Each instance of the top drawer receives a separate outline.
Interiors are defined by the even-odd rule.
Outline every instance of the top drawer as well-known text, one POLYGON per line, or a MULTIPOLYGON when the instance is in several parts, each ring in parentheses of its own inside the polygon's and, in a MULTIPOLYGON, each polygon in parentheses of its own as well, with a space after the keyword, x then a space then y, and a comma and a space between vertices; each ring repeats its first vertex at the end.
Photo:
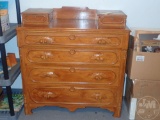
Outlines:
POLYGON ((42 8, 44 9, 38 8, 30 8, 26 10, 27 11, 22 12, 22 20, 23 26, 32 26, 30 25, 35 26, 47 26, 49 25, 51 20, 52 20, 53 14, 53 9, 49 9, 45 8, 46 9, 42 8))
POLYGON ((122 11, 118 10, 103 10, 105 11, 101 10, 103 11, 98 11, 98 27, 101 28, 110 28, 114 29, 112 28, 117 29, 117 28, 124 29, 126 26, 126 21, 127 15, 125 15, 122 11))
POLYGON ((71 33, 73 32, 68 33, 70 32, 22 32, 21 30, 21 34, 18 35, 19 38, 18 43, 19 47, 26 45, 73 45, 82 46, 80 45, 87 46, 100 46, 110 48, 122 48, 127 49, 128 42, 126 38, 125 39, 126 35, 124 34, 114 34, 116 33, 110 34, 105 33, 101 34, 97 33, 98 34, 91 33, 75 32, 71 33))

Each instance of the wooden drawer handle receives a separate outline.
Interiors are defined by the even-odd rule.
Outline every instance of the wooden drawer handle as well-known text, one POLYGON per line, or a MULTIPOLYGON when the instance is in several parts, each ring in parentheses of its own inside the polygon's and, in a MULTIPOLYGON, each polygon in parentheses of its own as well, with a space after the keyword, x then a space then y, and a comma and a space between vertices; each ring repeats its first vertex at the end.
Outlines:
POLYGON ((74 92, 76 89, 74 87, 70 87, 69 91, 74 92))
POLYGON ((42 78, 42 79, 46 78, 50 78, 50 79, 58 76, 53 72, 42 72, 38 75, 36 76, 38 76, 42 78))
POLYGON ((49 59, 53 59, 53 55, 54 56, 52 52, 48 51, 50 52, 46 52, 42 53, 40 56, 36 57, 44 60, 49 59))
POLYGON ((41 59, 46 60, 46 59, 50 59, 52 58, 48 55, 43 55, 42 54, 41 59))
POLYGON ((98 80, 102 80, 103 78, 104 77, 97 75, 99 76, 95 76, 95 79, 98 80))
POLYGON ((98 101, 102 100, 102 95, 99 93, 95 93, 95 99, 98 101))
POLYGON ((43 98, 48 99, 57 97, 56 93, 49 91, 38 91, 37 94, 40 98, 43 98))
POLYGON ((77 52, 73 49, 71 49, 69 53, 73 55, 77 52))
POLYGON ((71 40, 75 40, 76 38, 76 36, 74 35, 70 35, 69 38, 71 40))
POLYGON ((95 54, 90 58, 95 61, 102 62, 105 60, 104 55, 101 53, 97 53, 95 54))
POLYGON ((98 41, 98 44, 107 44, 106 40, 102 39, 98 41))
POLYGON ((97 57, 95 60, 99 61, 103 61, 105 59, 101 57, 97 57))
POLYGON ((97 43, 100 44, 104 45, 107 44, 111 44, 111 39, 109 38, 101 38, 100 41, 99 39, 97 43))
POLYGON ((96 61, 103 62, 104 60, 104 58, 99 56, 97 56, 93 59, 96 61))
POLYGON ((70 72, 73 72, 71 73, 75 72, 75 68, 70 68, 70 72))
POLYGON ((101 100, 102 99, 101 96, 96 96, 95 99, 97 100, 101 100))
POLYGON ((54 43, 54 39, 50 37, 43 37, 45 38, 41 38, 39 41, 40 44, 53 44, 54 43))
POLYGON ((42 54, 41 59, 45 59, 47 58, 43 55, 42 54))
POLYGON ((46 60, 47 59, 51 59, 51 56, 47 55, 43 55, 42 54, 41 59, 46 60))

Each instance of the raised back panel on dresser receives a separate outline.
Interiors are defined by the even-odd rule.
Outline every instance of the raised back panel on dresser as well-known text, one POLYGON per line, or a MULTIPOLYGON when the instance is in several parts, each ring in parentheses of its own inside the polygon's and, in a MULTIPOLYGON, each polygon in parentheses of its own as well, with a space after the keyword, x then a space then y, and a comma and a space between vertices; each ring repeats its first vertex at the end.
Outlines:
MULTIPOLYGON (((19 27, 17 29, 18 44, 20 56, 24 96, 24 105, 26 114, 31 114, 32 109, 43 106, 56 106, 68 108, 71 112, 78 108, 93 107, 98 107, 107 109, 113 112, 115 117, 120 117, 124 79, 124 75, 126 60, 126 53, 128 46, 129 31, 126 27, 123 29, 116 28, 116 29, 107 28, 103 29, 98 27, 98 10, 92 10, 88 8, 62 7, 64 8, 59 8, 51 9, 53 15, 53 19, 46 25, 47 23, 38 25, 31 22, 28 26, 26 24, 19 27)), ((35 14, 29 13, 36 18, 41 17, 45 20, 49 20, 41 16, 41 12, 44 14, 43 11, 37 11, 34 9, 35 14)), ((27 15, 27 10, 22 13, 27 15)))

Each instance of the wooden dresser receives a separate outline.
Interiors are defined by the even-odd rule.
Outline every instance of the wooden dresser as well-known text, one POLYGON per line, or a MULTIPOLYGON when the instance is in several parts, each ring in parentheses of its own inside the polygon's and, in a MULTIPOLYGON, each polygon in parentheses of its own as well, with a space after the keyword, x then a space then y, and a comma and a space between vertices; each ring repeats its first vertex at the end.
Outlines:
MULTIPOLYGON (((47 19, 37 19, 35 24, 31 21, 31 24, 26 25, 25 23, 17 28, 18 45, 20 54, 22 77, 24 97, 25 114, 32 114, 32 109, 43 106, 56 106, 68 108, 71 112, 78 108, 93 107, 98 107, 110 110, 110 111, 114 112, 113 117, 120 117, 121 110, 124 79, 126 60, 126 53, 128 46, 128 40, 130 31, 126 28, 108 28, 102 29, 98 27, 98 16, 101 12, 97 10, 93 10, 86 8, 71 8, 63 7, 65 8, 53 9, 53 19, 47 24, 37 24, 39 20, 49 20, 47 19)), ((35 9, 29 13, 23 11, 22 15, 28 14, 28 20, 31 14, 37 16, 41 15, 45 9, 36 11, 35 9)), ((34 17, 32 15, 30 20, 34 21, 34 17)))

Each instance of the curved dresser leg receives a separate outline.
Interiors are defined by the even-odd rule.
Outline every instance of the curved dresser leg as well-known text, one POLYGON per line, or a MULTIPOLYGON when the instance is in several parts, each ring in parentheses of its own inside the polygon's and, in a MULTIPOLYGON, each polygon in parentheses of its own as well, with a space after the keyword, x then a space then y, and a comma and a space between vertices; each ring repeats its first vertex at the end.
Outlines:
POLYGON ((121 107, 117 107, 116 106, 115 111, 113 115, 114 117, 118 117, 118 119, 121 115, 121 107))

